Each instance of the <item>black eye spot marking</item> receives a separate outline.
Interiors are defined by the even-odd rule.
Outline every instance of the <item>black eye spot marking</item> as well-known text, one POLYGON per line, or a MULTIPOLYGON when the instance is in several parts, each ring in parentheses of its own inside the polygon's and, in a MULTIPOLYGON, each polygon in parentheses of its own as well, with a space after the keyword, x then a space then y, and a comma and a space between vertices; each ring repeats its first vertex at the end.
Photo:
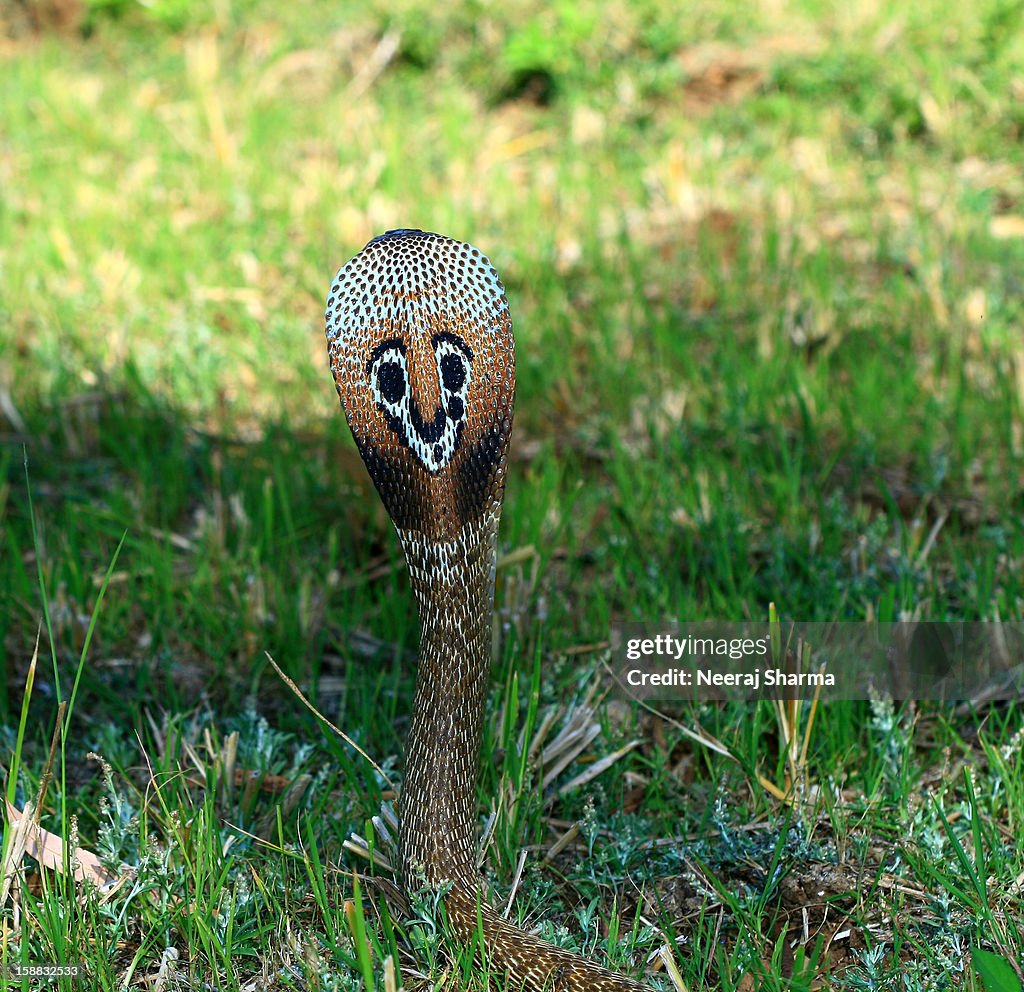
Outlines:
POLYGON ((377 346, 373 351, 368 362, 367 371, 373 396, 378 407, 385 415, 390 427, 400 423, 408 417, 408 382, 405 344, 397 339, 392 339, 377 346))
POLYGON ((437 409, 425 415, 417 396, 412 394, 409 382, 406 344, 401 338, 393 338, 374 347, 367 363, 367 372, 373 397, 389 428, 431 474, 435 474, 450 462, 461 441, 465 421, 468 392, 472 374, 472 352, 461 338, 451 333, 442 333, 431 338, 442 401, 437 409))
POLYGON ((459 392, 466 378, 465 358, 449 353, 442 357, 440 363, 442 382, 445 389, 451 392, 459 392))
POLYGON ((391 404, 397 404, 402 398, 406 389, 405 372, 403 367, 398 362, 392 361, 386 361, 379 365, 377 372, 377 384, 385 400, 391 404))
POLYGON ((460 425, 460 430, 465 417, 469 383, 471 376, 472 351, 460 337, 451 333, 441 333, 432 338, 437 363, 439 380, 443 393, 443 400, 450 420, 460 425))

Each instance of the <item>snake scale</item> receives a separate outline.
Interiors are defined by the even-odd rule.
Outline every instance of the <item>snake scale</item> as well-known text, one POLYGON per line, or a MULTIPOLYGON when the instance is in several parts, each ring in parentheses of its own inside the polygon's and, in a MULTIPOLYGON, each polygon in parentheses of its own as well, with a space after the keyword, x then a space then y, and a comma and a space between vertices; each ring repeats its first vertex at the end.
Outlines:
POLYGON ((338 272, 329 293, 325 318, 331 370, 355 442, 401 541, 420 618, 420 655, 399 811, 400 872, 403 886, 447 890, 443 900, 456 937, 468 944, 482 931, 485 959, 497 973, 508 973, 508 988, 555 992, 622 992, 646 988, 512 926, 482 899, 476 868, 476 784, 490 662, 497 531, 506 474, 506 457, 513 416, 515 364, 511 317, 501 281, 486 257, 470 245, 419 230, 394 230, 374 238, 338 272))

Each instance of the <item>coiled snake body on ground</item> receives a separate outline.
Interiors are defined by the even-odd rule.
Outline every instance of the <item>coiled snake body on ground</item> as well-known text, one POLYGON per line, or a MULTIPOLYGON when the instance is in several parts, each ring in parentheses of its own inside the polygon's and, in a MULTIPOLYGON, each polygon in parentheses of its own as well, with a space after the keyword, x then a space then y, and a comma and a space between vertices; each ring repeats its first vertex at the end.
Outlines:
POLYGON ((476 869, 476 781, 489 670, 497 533, 512 421, 515 384, 512 324, 502 284, 486 257, 470 245, 418 230, 396 230, 375 238, 337 274, 327 300, 326 323, 331 369, 353 437, 400 538, 419 610, 421 645, 404 782, 399 802, 401 875, 406 887, 420 880, 433 890, 448 886, 444 905, 457 936, 469 944, 482 927, 486 958, 495 970, 508 972, 511 986, 558 992, 621 992, 645 987, 513 927, 481 899, 476 869))

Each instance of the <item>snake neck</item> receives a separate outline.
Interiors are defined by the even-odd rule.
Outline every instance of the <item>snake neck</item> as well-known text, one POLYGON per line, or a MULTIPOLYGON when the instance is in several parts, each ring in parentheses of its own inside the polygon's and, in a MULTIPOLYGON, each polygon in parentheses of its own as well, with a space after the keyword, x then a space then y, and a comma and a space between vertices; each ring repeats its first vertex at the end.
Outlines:
POLYGON ((406 775, 400 799, 400 836, 403 880, 408 889, 424 883, 434 888, 448 882, 471 888, 476 887, 476 783, 490 661, 497 517, 466 525, 454 541, 428 541, 416 532, 399 530, 420 615, 421 643, 412 720, 406 755, 406 775))
POLYGON ((466 526, 452 542, 429 541, 416 532, 399 530, 420 615, 421 643, 412 722, 407 746, 405 779, 399 802, 402 879, 407 892, 424 886, 434 889, 450 884, 444 903, 455 935, 467 945, 482 937, 489 966, 508 975, 508 990, 538 992, 651 992, 645 987, 515 928, 481 898, 477 870, 476 784, 491 653, 497 513, 466 526))

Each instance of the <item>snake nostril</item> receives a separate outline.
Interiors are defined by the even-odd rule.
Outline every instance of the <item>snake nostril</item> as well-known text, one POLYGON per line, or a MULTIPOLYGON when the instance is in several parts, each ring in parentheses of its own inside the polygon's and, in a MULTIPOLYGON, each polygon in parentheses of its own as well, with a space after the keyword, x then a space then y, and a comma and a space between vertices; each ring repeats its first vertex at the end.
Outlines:
POLYGON ((405 394, 406 384, 403 369, 397 362, 384 362, 379 368, 377 374, 377 383, 381 393, 386 401, 393 404, 399 402, 405 394))

